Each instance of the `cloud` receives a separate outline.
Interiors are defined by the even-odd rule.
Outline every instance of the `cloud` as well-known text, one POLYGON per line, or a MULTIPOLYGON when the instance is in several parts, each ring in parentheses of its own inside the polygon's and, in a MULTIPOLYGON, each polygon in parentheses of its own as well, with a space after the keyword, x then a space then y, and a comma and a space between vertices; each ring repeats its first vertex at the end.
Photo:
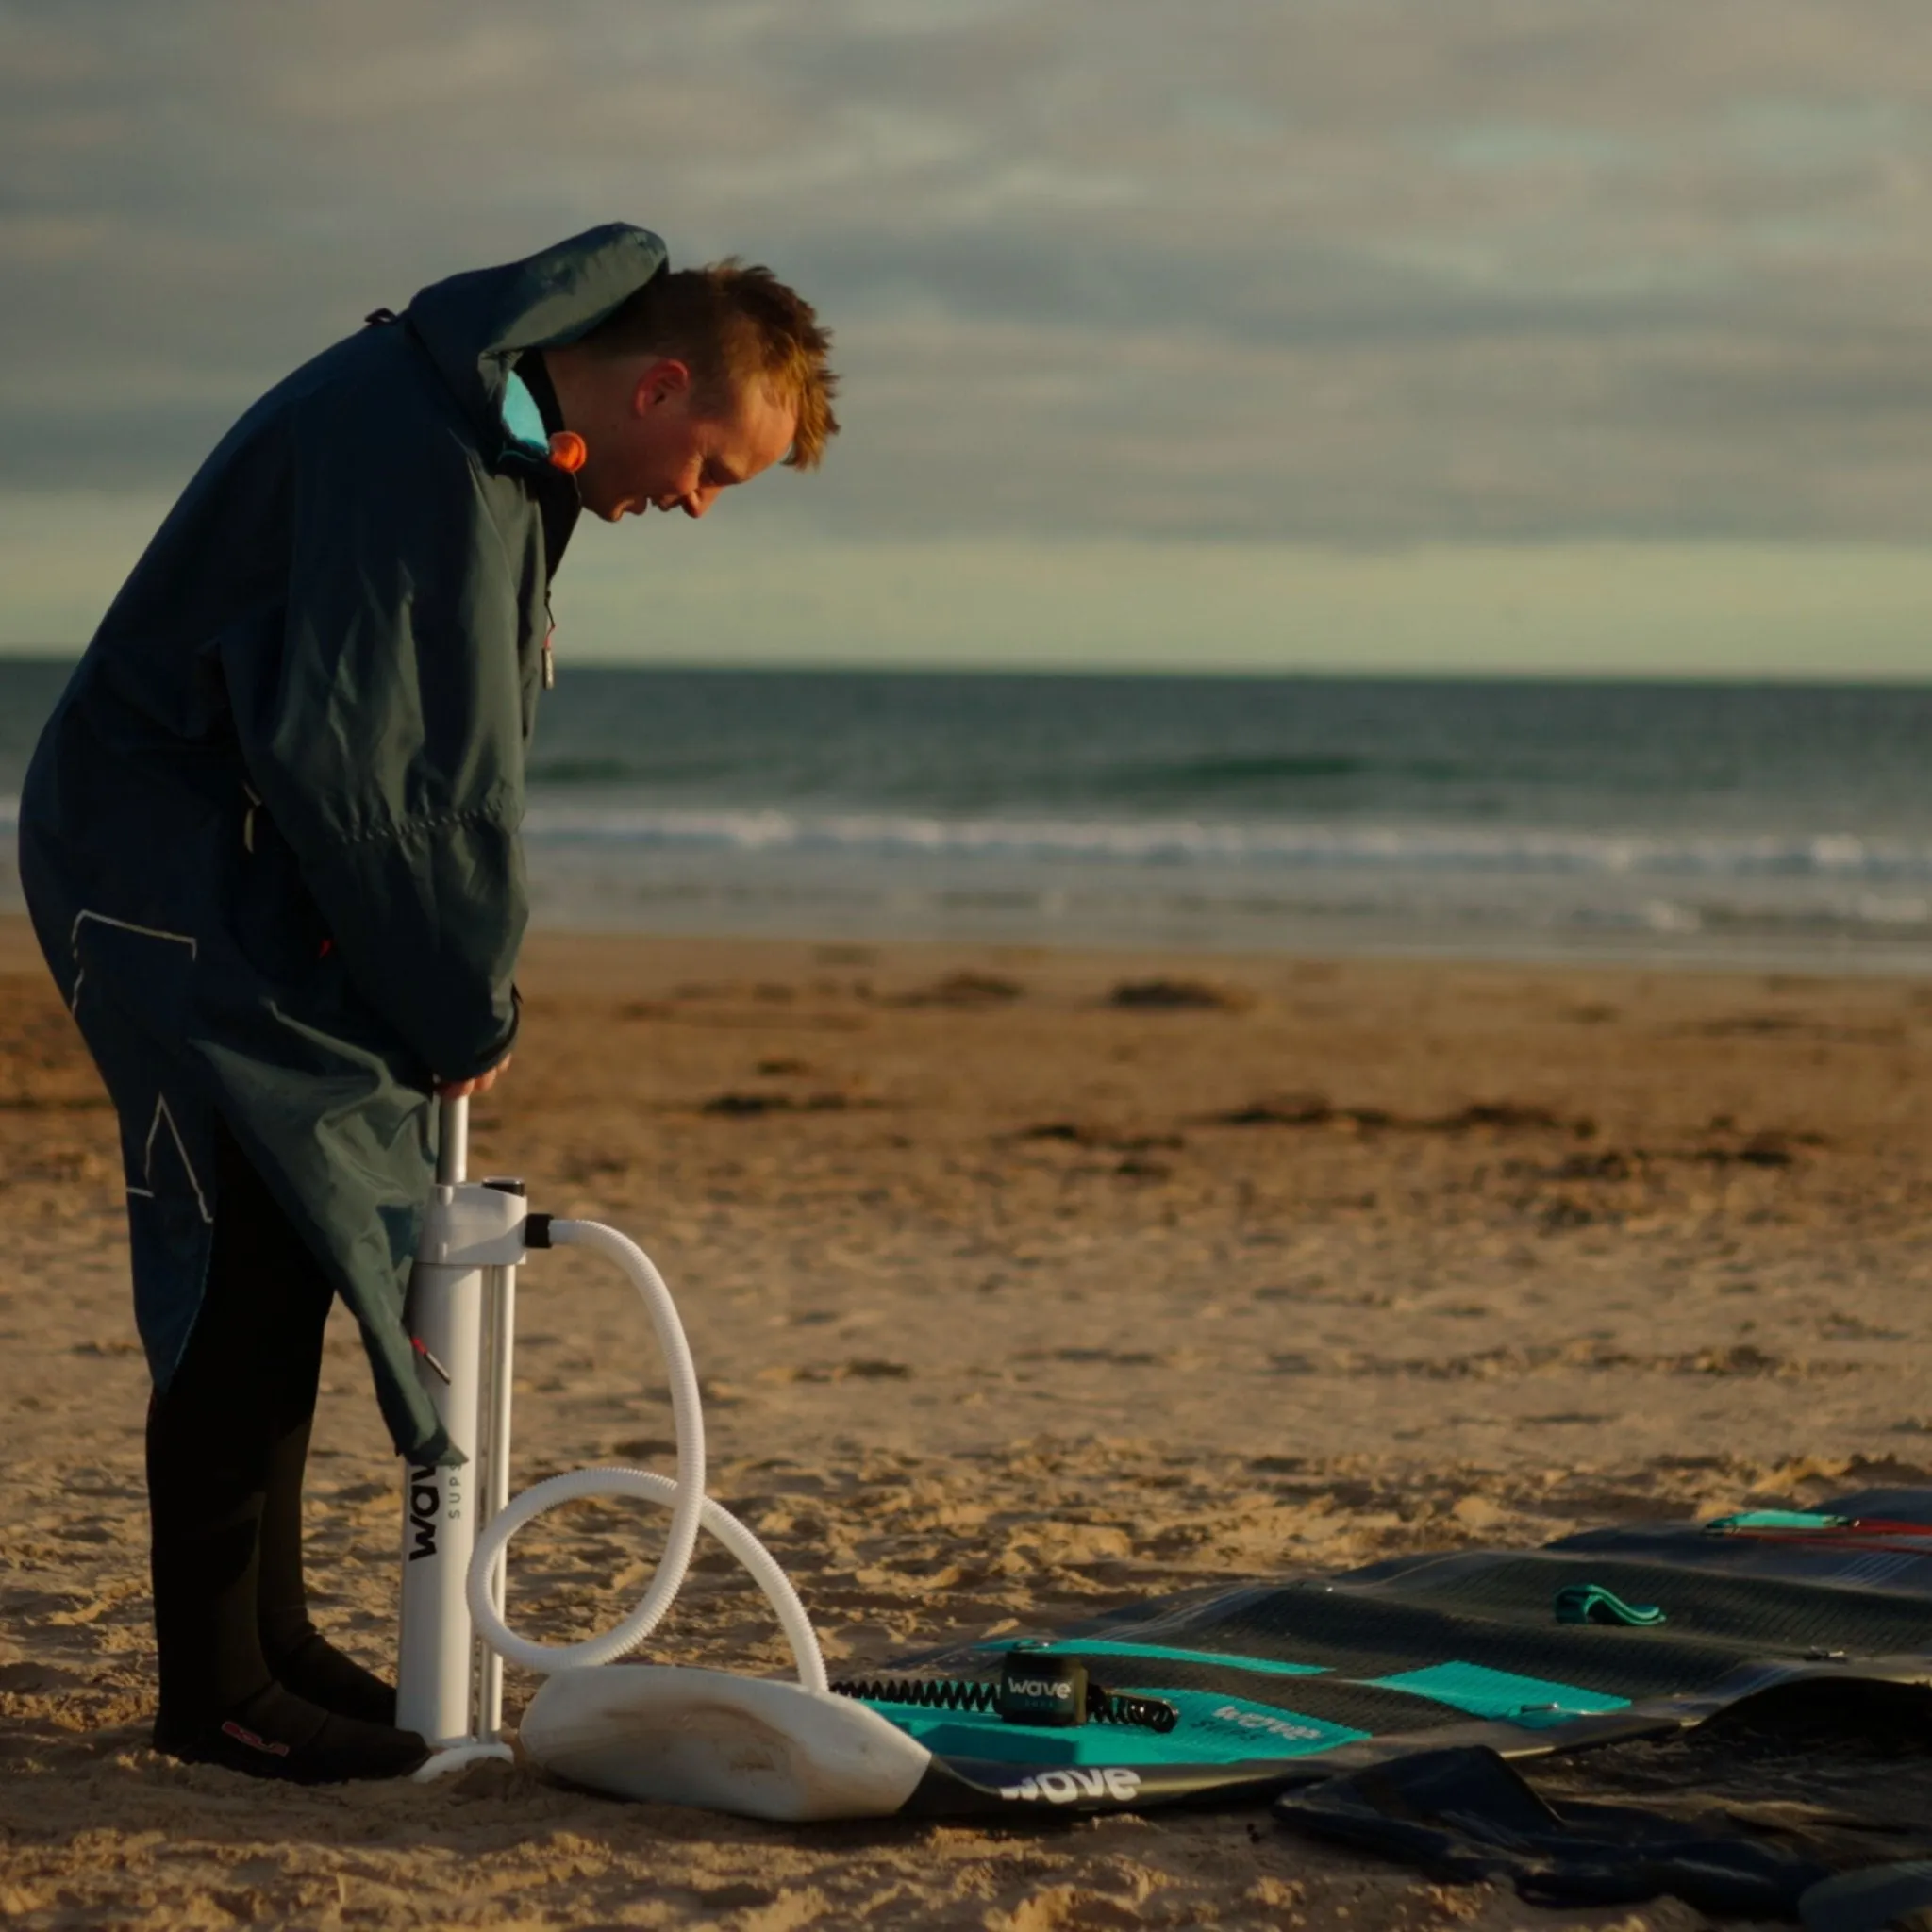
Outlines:
POLYGON ((848 427, 822 478, 762 486, 741 513, 774 536, 1387 542, 1620 539, 1921 541, 1927 534, 1932 413, 1924 319, 1932 312, 1932 61, 1917 0, 589 0, 541 17, 498 1, 347 0, 299 10, 203 0, 143 8, 0 6, 0 285, 7 289, 8 354, 0 369, 0 485, 172 488, 250 397, 382 301, 618 214, 658 227, 682 259, 740 251, 797 280, 838 329, 848 427))

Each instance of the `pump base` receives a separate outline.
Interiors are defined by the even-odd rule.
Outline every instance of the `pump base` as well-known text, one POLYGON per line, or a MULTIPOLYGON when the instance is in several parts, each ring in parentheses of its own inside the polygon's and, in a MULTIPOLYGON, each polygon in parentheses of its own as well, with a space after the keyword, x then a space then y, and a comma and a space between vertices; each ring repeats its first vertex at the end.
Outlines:
POLYGON ((471 1740, 438 1749, 411 1774, 411 1781, 422 1784, 431 1783, 484 1761, 515 1762, 515 1754, 508 1745, 479 1740, 471 1740))

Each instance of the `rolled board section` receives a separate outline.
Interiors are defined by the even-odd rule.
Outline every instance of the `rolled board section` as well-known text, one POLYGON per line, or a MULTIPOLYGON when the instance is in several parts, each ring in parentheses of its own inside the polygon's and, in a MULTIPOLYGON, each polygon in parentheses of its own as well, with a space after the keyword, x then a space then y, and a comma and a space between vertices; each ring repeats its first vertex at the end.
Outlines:
POLYGON ((929 1751, 863 1704, 786 1681, 750 1678, 695 1667, 621 1665, 564 1670, 544 1681, 524 1716, 519 1735, 525 1757, 547 1774, 611 1795, 708 1808, 774 1822, 798 1823, 892 1816, 902 1808, 932 1762, 929 1751))

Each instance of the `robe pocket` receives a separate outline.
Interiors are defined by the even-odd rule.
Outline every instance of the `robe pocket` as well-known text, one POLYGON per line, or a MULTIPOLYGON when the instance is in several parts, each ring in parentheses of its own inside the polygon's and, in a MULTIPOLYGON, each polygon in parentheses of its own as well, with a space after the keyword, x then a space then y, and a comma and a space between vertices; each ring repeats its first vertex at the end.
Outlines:
POLYGON ((111 1007, 155 1039, 170 1046, 179 1043, 186 1030, 192 979, 202 944, 197 935, 120 917, 102 909, 83 908, 72 927, 75 972, 71 1007, 85 1032, 99 1008, 111 1007))

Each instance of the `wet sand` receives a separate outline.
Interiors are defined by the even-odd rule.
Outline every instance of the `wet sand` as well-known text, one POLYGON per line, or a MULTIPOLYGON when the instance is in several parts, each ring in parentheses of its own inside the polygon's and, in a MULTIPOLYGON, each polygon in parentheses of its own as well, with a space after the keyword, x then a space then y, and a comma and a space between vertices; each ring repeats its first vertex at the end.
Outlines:
MULTIPOLYGON (((1840 1486, 1932 1480, 1932 989, 1900 981, 548 936, 528 949, 525 1042, 508 1082, 479 1108, 474 1171, 523 1173, 536 1208, 612 1220, 644 1241, 677 1291, 707 1388, 715 1494, 752 1523, 795 1576, 837 1662, 868 1664, 941 1636, 1006 1631, 1197 1582, 1478 1541, 1532 1543, 1592 1523, 1813 1501, 1840 1486)), ((290 1791, 159 1759, 145 1747, 152 1691, 140 1445, 146 1374, 132 1334, 112 1118, 21 923, 0 924, 0 1178, 12 1232, 0 1293, 0 1918, 25 1926, 918 1926, 1699 1924, 1688 1907, 1541 1914, 1491 1889, 1449 1890, 1279 1834, 1264 1813, 1124 1818, 1027 1833, 933 1826, 789 1829, 583 1796, 491 1766, 447 1785, 290 1791)), ((585 1461, 668 1459, 661 1375, 627 1289, 592 1260, 563 1252, 533 1260, 522 1286, 517 1483, 585 1461)), ((352 1327, 332 1322, 308 1515, 319 1620, 375 1663, 392 1628, 397 1491, 352 1327)), ((514 1548, 512 1618, 536 1635, 589 1634, 642 1590, 662 1522, 593 1504, 535 1527, 514 1548)), ((724 1561, 705 1557, 654 1656, 778 1671, 783 1654, 758 1600, 724 1561)))

